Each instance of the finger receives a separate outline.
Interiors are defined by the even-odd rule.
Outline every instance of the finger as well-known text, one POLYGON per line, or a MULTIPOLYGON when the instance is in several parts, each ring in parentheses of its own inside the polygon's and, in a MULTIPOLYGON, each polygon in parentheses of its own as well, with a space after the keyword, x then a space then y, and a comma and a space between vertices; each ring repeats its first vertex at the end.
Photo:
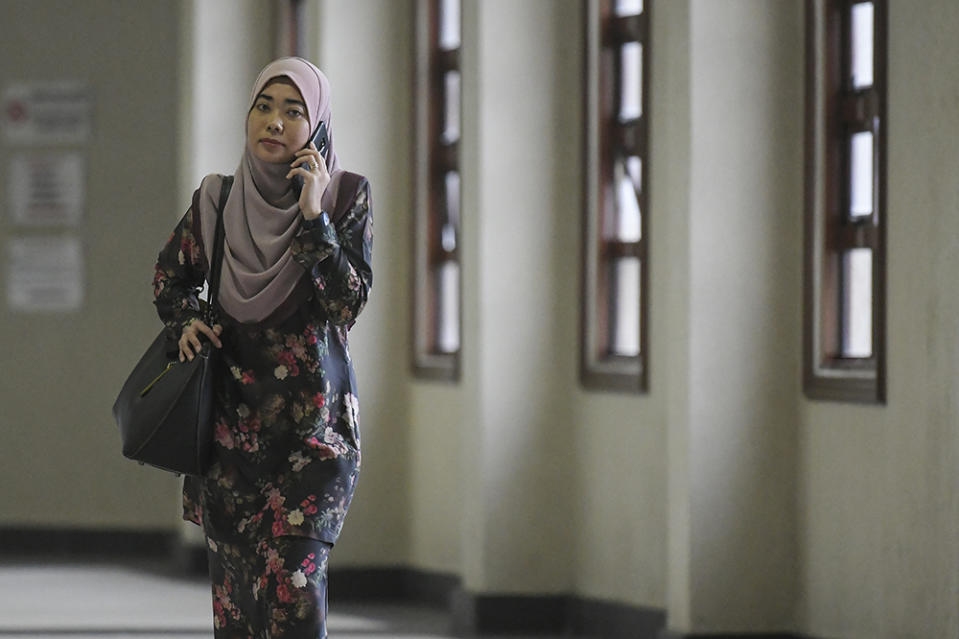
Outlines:
POLYGON ((328 174, 328 169, 326 161, 321 154, 317 154, 316 158, 317 166, 318 164, 317 172, 321 174, 328 174))
POLYGON ((292 168, 302 168, 308 171, 314 172, 314 171, 318 170, 322 163, 322 159, 314 155, 305 155, 298 158, 291 163, 292 168))
POLYGON ((213 325, 213 329, 217 336, 221 334, 223 329, 222 325, 218 324, 213 325))
POLYGON ((179 358, 181 362, 191 358, 192 354, 189 348, 188 342, 185 337, 180 339, 179 346, 180 356, 179 358))
POLYGON ((200 331, 209 338, 212 343, 218 348, 222 346, 220 342, 215 331, 208 326, 203 323, 200 327, 200 331))
POLYGON ((193 352, 189 358, 192 360, 195 355, 200 353, 202 349, 202 345, 199 339, 195 336, 191 336, 189 340, 193 348, 193 352))
POLYGON ((198 327, 203 325, 202 320, 196 319, 185 326, 182 333, 183 335, 187 335, 196 334, 198 327))
POLYGON ((302 167, 297 167, 290 170, 286 176, 286 179, 290 179, 293 175, 299 175, 305 178, 314 177, 316 174, 302 167))
POLYGON ((323 156, 311 142, 311 148, 306 148, 296 152, 294 162, 308 158, 320 164, 326 162, 323 156))
POLYGON ((293 154, 297 157, 300 157, 304 155, 318 155, 318 151, 315 145, 311 142, 309 147, 298 150, 293 154))

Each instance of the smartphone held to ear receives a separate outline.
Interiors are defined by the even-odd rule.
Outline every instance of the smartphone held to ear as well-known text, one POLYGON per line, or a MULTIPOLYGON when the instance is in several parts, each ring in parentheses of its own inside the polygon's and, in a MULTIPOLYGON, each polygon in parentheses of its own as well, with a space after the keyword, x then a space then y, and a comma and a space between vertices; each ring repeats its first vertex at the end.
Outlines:
MULTIPOLYGON (((309 140, 304 148, 309 148, 310 143, 313 143, 325 161, 327 161, 327 155, 328 137, 326 123, 321 121, 314 136, 309 140)), ((304 183, 303 177, 295 174, 291 179, 293 189, 298 198, 301 193, 304 183)))
POLYGON ((326 123, 321 121, 314 136, 310 142, 314 143, 321 156, 327 161, 327 156, 328 136, 326 123))

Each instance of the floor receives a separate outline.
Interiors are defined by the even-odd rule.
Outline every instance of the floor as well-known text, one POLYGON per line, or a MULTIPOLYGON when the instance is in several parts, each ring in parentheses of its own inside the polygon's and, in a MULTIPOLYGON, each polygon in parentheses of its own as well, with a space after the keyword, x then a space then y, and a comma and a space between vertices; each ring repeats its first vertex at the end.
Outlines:
MULTIPOLYGON (((60 639, 104 637, 111 639, 212 639, 212 618, 209 586, 203 578, 184 578, 158 566, 125 564, 61 562, 0 562, 0 639, 60 639)), ((331 639, 448 639, 449 619, 443 611, 399 605, 340 604, 331 607, 328 625, 331 639)))
MULTIPOLYGON (((212 618, 209 588, 205 580, 176 577, 155 568, 105 564, 54 563, 45 565, 0 563, 0 639, 58 639, 102 637, 113 639, 206 639, 212 638, 212 618)), ((368 605, 344 604, 331 611, 328 623, 331 638, 358 639, 395 637, 405 639, 442 639, 447 637, 448 619, 441 611, 384 604, 368 605)))

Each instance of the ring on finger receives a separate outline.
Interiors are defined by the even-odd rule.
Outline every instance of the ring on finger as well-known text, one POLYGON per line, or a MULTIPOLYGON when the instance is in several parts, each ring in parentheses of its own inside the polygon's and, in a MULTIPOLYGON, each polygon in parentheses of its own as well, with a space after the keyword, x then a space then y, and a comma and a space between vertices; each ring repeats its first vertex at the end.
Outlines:
POLYGON ((319 166, 317 162, 313 159, 309 164, 309 170, 314 171, 318 170, 319 166))

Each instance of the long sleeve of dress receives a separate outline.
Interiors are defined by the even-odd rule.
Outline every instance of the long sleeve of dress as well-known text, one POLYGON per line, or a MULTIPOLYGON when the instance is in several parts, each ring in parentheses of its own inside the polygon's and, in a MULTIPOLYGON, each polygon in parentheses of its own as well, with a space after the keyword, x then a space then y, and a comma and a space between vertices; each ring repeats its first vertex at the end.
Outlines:
POLYGON ((192 208, 180 220, 167 243, 158 255, 153 283, 154 287, 155 304, 158 314, 165 325, 171 338, 175 341, 181 336, 183 326, 192 321, 203 317, 205 303, 200 300, 198 295, 205 281, 205 266, 199 241, 193 230, 194 217, 192 208))
POLYGON ((318 220, 304 221, 301 231, 293 240, 292 249, 293 258, 309 272, 316 292, 315 298, 331 322, 337 326, 351 325, 364 307, 372 286, 372 217, 369 182, 364 179, 359 183, 349 208, 345 214, 334 223, 324 224, 318 220))

